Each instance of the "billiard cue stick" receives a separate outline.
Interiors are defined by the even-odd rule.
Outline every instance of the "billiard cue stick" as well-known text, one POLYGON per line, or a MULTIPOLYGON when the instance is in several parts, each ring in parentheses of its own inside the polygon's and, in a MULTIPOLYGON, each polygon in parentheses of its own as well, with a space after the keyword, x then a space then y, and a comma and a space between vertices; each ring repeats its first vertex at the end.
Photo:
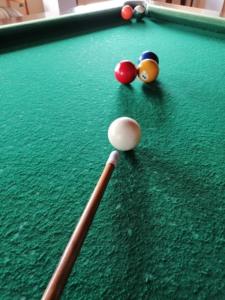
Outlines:
POLYGON ((89 228, 92 222, 105 190, 118 161, 119 157, 119 151, 112 151, 106 163, 102 173, 92 194, 84 210, 72 235, 67 245, 56 269, 41 299, 44 300, 58 300, 63 291, 64 287, 71 272, 74 264, 78 256, 83 243, 87 234, 89 228))

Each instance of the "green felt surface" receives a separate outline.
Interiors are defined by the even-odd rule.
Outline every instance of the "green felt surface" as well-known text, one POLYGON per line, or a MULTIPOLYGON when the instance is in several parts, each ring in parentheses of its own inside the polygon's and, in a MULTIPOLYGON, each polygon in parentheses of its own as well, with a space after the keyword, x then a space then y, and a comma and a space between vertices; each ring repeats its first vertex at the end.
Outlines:
POLYGON ((225 128, 224 124, 225 96, 224 82, 225 74, 225 36, 223 35, 165 22, 154 22, 146 18, 143 23, 135 23, 114 27, 6 53, 0 55, 0 224, 0 299, 11 300, 40 299, 42 294, 91 192, 112 149, 107 140, 107 130, 111 121, 120 116, 134 117, 142 126, 142 141, 134 152, 122 155, 69 280, 62 299, 164 299, 225 299, 225 151, 225 128), (141 52, 147 49, 155 50, 160 60, 160 74, 156 83, 146 86, 137 80, 130 86, 121 86, 114 78, 113 69, 117 62, 123 59, 129 59, 136 62, 141 52))

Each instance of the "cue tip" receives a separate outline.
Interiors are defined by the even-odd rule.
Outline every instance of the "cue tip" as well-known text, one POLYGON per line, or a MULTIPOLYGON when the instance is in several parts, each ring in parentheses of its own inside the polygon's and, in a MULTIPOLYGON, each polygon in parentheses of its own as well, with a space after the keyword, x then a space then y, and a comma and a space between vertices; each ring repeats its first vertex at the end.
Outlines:
POLYGON ((115 168, 119 159, 119 152, 116 150, 114 151, 111 152, 107 161, 106 164, 113 164, 115 168))

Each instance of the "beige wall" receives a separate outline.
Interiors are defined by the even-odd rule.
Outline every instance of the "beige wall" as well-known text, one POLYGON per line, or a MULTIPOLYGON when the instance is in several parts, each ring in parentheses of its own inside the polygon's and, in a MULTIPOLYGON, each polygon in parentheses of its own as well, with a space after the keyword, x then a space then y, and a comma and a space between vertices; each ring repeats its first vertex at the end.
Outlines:
POLYGON ((76 1, 74 0, 43 0, 43 5, 46 12, 54 13, 65 12, 70 10, 74 8, 76 4, 76 1))
POLYGON ((209 0, 204 1, 206 2, 205 4, 205 8, 208 9, 219 11, 221 11, 223 6, 224 0, 217 0, 215 1, 209 0))
POLYGON ((30 14, 32 14, 39 13, 44 11, 43 5, 41 0, 27 0, 28 6, 28 7, 30 14))
POLYGON ((5 8, 6 4, 6 1, 4 0, 0 0, 0 6, 4 6, 5 8))

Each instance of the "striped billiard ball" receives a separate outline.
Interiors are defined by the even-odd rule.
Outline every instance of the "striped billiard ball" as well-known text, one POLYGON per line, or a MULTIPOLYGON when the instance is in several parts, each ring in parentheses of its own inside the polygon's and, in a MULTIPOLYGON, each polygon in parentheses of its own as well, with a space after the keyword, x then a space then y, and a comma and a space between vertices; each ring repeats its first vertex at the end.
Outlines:
POLYGON ((150 59, 146 59, 141 61, 137 68, 138 74, 139 79, 143 81, 145 83, 150 83, 156 80, 157 77, 159 73, 159 69, 158 65, 154 60, 150 59))
POLYGON ((145 15, 145 7, 141 5, 137 5, 136 7, 135 5, 134 12, 134 16, 138 22, 139 21, 142 20, 145 15))

